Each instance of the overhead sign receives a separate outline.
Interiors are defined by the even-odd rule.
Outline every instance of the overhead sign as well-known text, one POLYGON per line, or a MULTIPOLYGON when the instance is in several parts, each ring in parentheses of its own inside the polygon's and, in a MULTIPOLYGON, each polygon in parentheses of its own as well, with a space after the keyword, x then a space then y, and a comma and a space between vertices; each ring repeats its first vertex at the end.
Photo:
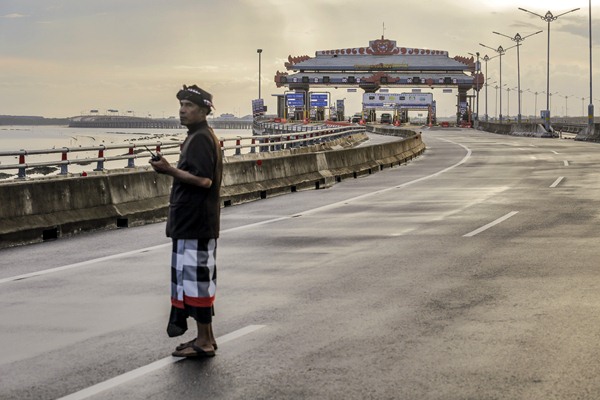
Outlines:
POLYGON ((433 104, 433 93, 427 93, 365 93, 363 96, 363 106, 366 108, 385 108, 389 109, 406 108, 417 108, 425 109, 433 104))
POLYGON ((287 106, 290 107, 303 107, 304 105, 304 93, 288 93, 286 94, 286 98, 287 106))
POLYGON ((326 93, 311 93, 310 96, 310 106, 313 107, 327 107, 328 103, 328 94, 326 93))
POLYGON ((264 114, 265 110, 264 101, 263 99, 254 99, 256 100, 252 100, 252 105, 253 115, 255 116, 264 114))

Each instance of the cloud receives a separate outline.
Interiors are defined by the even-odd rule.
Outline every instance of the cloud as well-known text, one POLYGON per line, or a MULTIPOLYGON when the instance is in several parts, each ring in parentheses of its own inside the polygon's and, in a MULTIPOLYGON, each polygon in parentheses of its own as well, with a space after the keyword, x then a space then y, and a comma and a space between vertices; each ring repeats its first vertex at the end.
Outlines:
POLYGON ((8 14, 0 16, 0 18, 13 19, 19 18, 23 18, 27 17, 27 15, 16 13, 10 13, 12 14, 8 14))

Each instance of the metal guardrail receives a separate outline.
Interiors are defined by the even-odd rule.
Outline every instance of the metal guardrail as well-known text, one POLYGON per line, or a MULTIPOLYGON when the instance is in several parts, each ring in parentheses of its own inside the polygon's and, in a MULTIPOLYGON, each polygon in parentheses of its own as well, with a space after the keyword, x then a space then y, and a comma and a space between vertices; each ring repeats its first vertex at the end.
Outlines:
MULTIPOLYGON (((145 147, 151 148, 165 156, 179 154, 183 140, 165 143, 160 141, 148 142, 142 142, 117 145, 104 145, 85 147, 64 147, 52 149, 8 151, 0 151, 0 159, 8 157, 19 157, 17 164, 5 164, 0 162, 0 170, 18 170, 17 179, 26 179, 28 168, 43 167, 60 167, 59 175, 67 175, 69 165, 87 165, 96 163, 95 171, 101 171, 106 170, 105 163, 121 160, 127 160, 126 168, 134 168, 136 159, 141 158, 143 153, 146 160, 149 156, 145 147), (26 160, 26 156, 60 154, 60 160, 28 163, 26 160), (88 157, 80 159, 69 159, 68 154, 73 153, 84 153, 97 152, 97 157, 88 157), (127 153, 114 156, 106 156, 105 152, 127 149, 127 153)), ((265 132, 273 132, 277 131, 281 133, 246 136, 238 136, 234 138, 220 138, 220 146, 225 157, 235 157, 244 153, 269 152, 274 152, 286 149, 317 144, 358 133, 364 132, 365 128, 361 126, 348 126, 338 127, 321 125, 317 126, 302 126, 272 123, 260 123, 257 127, 265 132)))

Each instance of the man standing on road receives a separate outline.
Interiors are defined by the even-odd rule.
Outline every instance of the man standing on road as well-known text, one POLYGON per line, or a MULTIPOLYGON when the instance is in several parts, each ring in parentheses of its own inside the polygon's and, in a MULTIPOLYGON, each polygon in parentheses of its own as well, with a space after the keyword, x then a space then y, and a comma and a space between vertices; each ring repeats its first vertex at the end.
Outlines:
POLYGON ((220 188, 222 176, 222 157, 218 139, 207 123, 207 116, 213 107, 211 94, 194 85, 189 87, 184 85, 176 96, 180 103, 179 113, 181 124, 188 128, 187 136, 182 146, 179 160, 176 167, 171 165, 166 159, 158 154, 159 158, 149 161, 155 172, 173 176, 166 232, 167 236, 172 238, 173 246, 171 268, 171 313, 167 329, 168 336, 173 337, 183 335, 187 329, 187 317, 193 317, 197 323, 198 335, 194 340, 178 345, 172 356, 183 357, 214 357, 217 346, 212 329, 213 306, 216 288, 216 252, 220 226, 220 188))

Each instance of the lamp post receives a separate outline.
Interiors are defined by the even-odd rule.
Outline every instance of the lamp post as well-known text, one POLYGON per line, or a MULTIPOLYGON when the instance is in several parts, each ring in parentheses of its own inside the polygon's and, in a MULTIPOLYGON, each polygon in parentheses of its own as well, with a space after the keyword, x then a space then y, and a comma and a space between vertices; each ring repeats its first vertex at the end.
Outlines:
MULTIPOLYGON (((496 49, 493 48, 488 46, 481 43, 478 43, 482 46, 492 50, 498 53, 499 59, 499 83, 501 87, 502 85, 502 57, 505 53, 505 49, 501 46, 500 46, 496 49)), ((500 91, 500 97, 499 101, 500 105, 500 112, 499 119, 501 123, 502 121, 502 94, 500 91)))
POLYGON ((479 84, 481 71, 479 58, 481 53, 477 52, 475 54, 469 53, 470 55, 474 55, 477 57, 476 60, 475 68, 476 84, 476 106, 477 120, 479 120, 479 91, 480 89, 479 84))
POLYGON ((259 60, 259 68, 258 73, 259 71, 258 82, 258 99, 261 99, 261 54, 263 50, 261 49, 257 49, 258 56, 259 60))
POLYGON ((495 90, 495 117, 497 120, 498 116, 498 91, 499 85, 498 87, 497 82, 493 82, 495 90))
POLYGON ((533 94, 534 94, 535 98, 534 109, 534 118, 537 118, 537 97, 539 93, 537 92, 533 92, 529 89, 527 89, 525 90, 533 94))
POLYGON ((486 79, 485 88, 485 120, 487 123, 488 119, 488 88, 487 79, 488 81, 487 62, 489 61, 490 57, 486 54, 483 58, 483 59, 485 63, 485 75, 486 79))
POLYGON ((512 40, 518 44, 516 44, 517 52, 517 64, 518 86, 517 84, 518 92, 518 113, 517 120, 519 125, 521 122, 521 91, 520 86, 521 88, 520 81, 520 58, 519 51, 520 43, 527 38, 534 35, 542 32, 541 30, 523 37, 518 33, 513 37, 494 31, 493 33, 502 36, 506 37, 512 40))
POLYGON ((568 98, 571 96, 567 95, 561 96, 563 95, 560 96, 565 98, 565 117, 568 117, 568 98))
POLYGON ((546 89, 547 99, 547 109, 545 113, 545 119, 544 123, 546 132, 549 132, 550 126, 550 96, 551 98, 550 89, 549 77, 550 59, 550 23, 556 20, 561 16, 579 10, 580 8, 573 9, 571 10, 555 16, 549 10, 544 16, 519 7, 519 10, 529 13, 538 17, 547 22, 548 26, 547 58, 547 85, 546 89))
POLYGON ((507 111, 506 115, 509 121, 510 119, 510 90, 512 90, 508 87, 507 89, 506 87, 507 95, 507 111))
POLYGON ((594 133, 594 106, 592 100, 593 97, 592 92, 592 29, 591 6, 591 0, 589 0, 589 59, 590 69, 589 67, 590 80, 589 84, 590 88, 590 103, 588 106, 588 134, 594 133))

